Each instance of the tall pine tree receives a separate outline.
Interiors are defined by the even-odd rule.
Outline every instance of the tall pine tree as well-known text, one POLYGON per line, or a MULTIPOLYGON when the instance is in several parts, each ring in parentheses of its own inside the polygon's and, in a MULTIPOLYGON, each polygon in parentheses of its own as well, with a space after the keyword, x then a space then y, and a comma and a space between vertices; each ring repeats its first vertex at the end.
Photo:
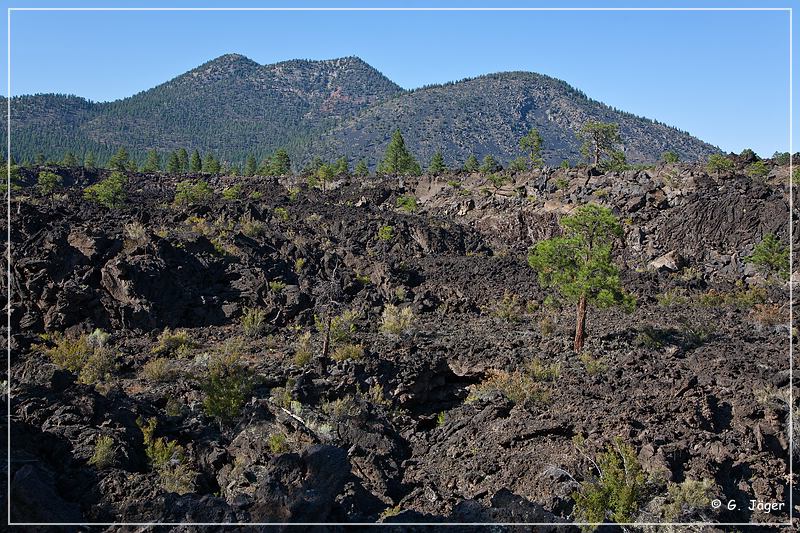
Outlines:
POLYGON ((193 173, 198 173, 202 171, 202 161, 199 152, 195 149, 192 153, 189 165, 189 170, 193 173))
POLYGON ((419 164, 413 156, 406 148, 404 138, 398 128, 393 134, 392 138, 387 148, 383 159, 379 165, 378 169, 378 173, 383 174, 406 175, 419 175, 421 171, 419 164))
POLYGON ((150 173, 157 172, 161 170, 161 163, 160 156, 156 150, 153 149, 148 151, 147 155, 146 160, 142 168, 142 172, 150 173))

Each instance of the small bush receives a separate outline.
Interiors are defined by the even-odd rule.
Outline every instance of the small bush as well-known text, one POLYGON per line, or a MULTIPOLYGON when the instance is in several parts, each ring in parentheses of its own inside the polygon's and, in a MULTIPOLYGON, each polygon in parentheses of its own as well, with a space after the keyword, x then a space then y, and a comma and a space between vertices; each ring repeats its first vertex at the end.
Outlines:
POLYGON ((747 166, 745 170, 748 176, 754 179, 763 179, 769 174, 770 170, 767 166, 764 161, 758 160, 747 166))
POLYGON ((398 197, 396 201, 396 207, 397 207, 409 213, 416 211, 418 207, 416 198, 412 195, 405 194, 398 197))
POLYGON ((123 189, 127 183, 127 178, 122 174, 118 172, 113 172, 109 177, 91 186, 87 187, 84 191, 84 199, 98 203, 110 209, 120 207, 126 202, 126 195, 123 189))
POLYGON ((253 338, 263 333, 265 324, 266 313, 263 309, 246 307, 241 318, 241 322, 244 335, 253 338))
POLYGON ((552 336, 555 331, 556 327, 554 320, 549 316, 543 316, 539 321, 539 327, 542 337, 548 337, 552 336))
POLYGON ((276 387, 272 389, 270 396, 271 400, 277 405, 286 409, 290 408, 291 404, 293 400, 292 397, 291 388, 287 382, 287 386, 283 387, 276 387))
POLYGON ((516 322, 520 320, 523 312, 523 308, 519 301, 518 296, 506 290, 502 299, 496 302, 493 307, 492 312, 493 316, 507 322, 516 322))
POLYGON ((242 192, 242 184, 236 184, 223 190, 222 194, 222 198, 228 201, 238 200, 241 196, 242 192))
POLYGON ((382 241, 387 242, 392 240, 394 236, 394 227, 389 225, 385 225, 380 227, 377 233, 377 238, 382 241))
POLYGON ((415 319, 414 315, 410 307, 405 307, 401 308, 392 304, 387 304, 384 308, 382 315, 381 330, 385 333, 396 335, 400 335, 408 333, 412 331, 415 319))
POLYGON ((287 209, 283 207, 277 207, 274 209, 274 213, 277 218, 282 221, 285 222, 289 220, 289 213, 287 209))
POLYGON ((105 345, 109 335, 98 329, 91 335, 82 334, 76 337, 67 336, 58 333, 44 337, 52 346, 36 345, 38 349, 48 357, 58 367, 78 375, 78 382, 86 384, 95 384, 109 379, 115 367, 115 358, 113 354, 105 345))
POLYGON ((606 372, 607 368, 607 365, 602 357, 595 358, 588 352, 583 351, 579 356, 579 358, 585 367, 587 374, 592 375, 597 375, 606 372))
POLYGON ((176 184, 176 191, 173 203, 177 206, 185 206, 205 203, 213 196, 213 191, 205 180, 184 180, 176 184))
MULTIPOLYGON (((356 330, 355 320, 359 317, 353 310, 344 310, 341 314, 331 317, 330 324, 330 332, 329 330, 331 344, 334 345, 349 341, 356 330)), ((325 321, 316 315, 314 317, 316 331, 324 335, 327 327, 325 321)))
POLYGON ((274 293, 279 294, 285 289, 286 283, 280 280, 274 280, 269 282, 269 287, 270 291, 274 293))
POLYGON ((335 349, 331 357, 334 361, 357 360, 363 358, 364 352, 363 345, 358 344, 342 344, 335 349))
POLYGON ((391 406, 391 401, 384 397, 384 387, 380 384, 373 384, 368 390, 365 396, 365 398, 367 401, 376 405, 391 406))
POLYGON ((85 384, 94 384, 109 380, 116 368, 116 359, 112 351, 105 347, 101 346, 94 348, 84 363, 79 372, 78 381, 85 384))
POLYGON ((262 222, 253 218, 249 213, 240 219, 240 227, 243 234, 250 238, 257 238, 264 235, 266 232, 266 225, 262 222))
POLYGON ((193 491, 195 474, 186 464, 186 458, 184 448, 174 441, 169 441, 163 437, 154 438, 157 424, 153 417, 146 422, 140 418, 136 422, 143 434, 143 440, 146 454, 152 467, 159 475, 162 489, 179 494, 185 494, 193 491))
POLYGON ((557 381, 561 376, 561 363, 555 363, 545 364, 538 358, 533 358, 526 366, 526 372, 536 381, 557 381))
POLYGON ((311 341, 311 332, 305 332, 297 337, 294 343, 294 364, 298 366, 305 366, 311 360, 313 353, 313 349, 311 341))
POLYGON ((303 268, 306 263, 306 259, 302 258, 297 258, 294 263, 294 271, 296 272, 300 272, 303 268))
POLYGON ((781 243, 773 234, 768 234, 763 237, 761 242, 755 246, 752 254, 746 259, 767 275, 774 274, 783 279, 789 279, 789 248, 781 243))
POLYGON ((601 452, 596 455, 597 476, 583 482, 579 491, 574 495, 575 505, 575 517, 577 521, 597 524, 612 520, 618 523, 631 522, 640 508, 644 498, 645 475, 632 447, 617 437, 612 445, 608 445, 605 452, 601 452))
POLYGON ((228 422, 239 416, 242 408, 250 393, 251 387, 250 375, 246 367, 241 361, 241 357, 235 344, 229 341, 222 351, 211 358, 202 387, 206 395, 203 403, 206 413, 210 416, 224 423, 228 422))
POLYGON ((481 399, 494 392, 498 392, 514 404, 526 407, 530 407, 546 402, 549 396, 545 390, 527 373, 516 371, 510 373, 505 371, 493 371, 489 377, 480 384, 473 386, 467 399, 470 402, 481 399))
POLYGON ((360 410, 356 401, 352 396, 348 395, 330 402, 323 402, 321 408, 323 412, 334 420, 342 420, 356 416, 359 414, 360 410))
POLYGON ((144 225, 137 221, 126 223, 123 227, 124 247, 129 250, 144 245, 148 242, 148 236, 147 231, 144 225))
POLYGON ((62 177, 52 172, 46 171, 38 173, 37 184, 37 188, 42 195, 51 195, 62 185, 63 181, 62 177))
POLYGON ((185 330, 177 330, 173 331, 166 327, 163 332, 159 335, 156 346, 153 346, 152 353, 157 354, 163 354, 174 355, 181 357, 188 355, 189 351, 195 347, 195 343, 189 338, 189 333, 185 330))
POLYGON ((268 438, 268 446, 272 454, 276 455, 288 452, 289 448, 286 435, 282 433, 272 433, 268 438))
POLYGON ((174 374, 171 361, 166 358, 157 358, 149 361, 142 367, 142 376, 145 380, 155 382, 164 382, 170 380, 174 374))
POLYGON ((96 443, 92 457, 89 459, 88 464, 96 467, 102 469, 110 466, 114 463, 115 457, 114 442, 112 437, 104 435, 99 437, 96 443))
POLYGON ((444 425, 446 421, 446 414, 443 410, 437 414, 436 423, 437 427, 440 427, 444 425))
POLYGON ((704 480, 700 481, 687 479, 681 483, 669 483, 668 488, 667 503, 665 503, 663 510, 664 517, 670 521, 674 521, 682 516, 690 515, 694 510, 707 509, 711 503, 712 492, 714 485, 711 480, 704 480))

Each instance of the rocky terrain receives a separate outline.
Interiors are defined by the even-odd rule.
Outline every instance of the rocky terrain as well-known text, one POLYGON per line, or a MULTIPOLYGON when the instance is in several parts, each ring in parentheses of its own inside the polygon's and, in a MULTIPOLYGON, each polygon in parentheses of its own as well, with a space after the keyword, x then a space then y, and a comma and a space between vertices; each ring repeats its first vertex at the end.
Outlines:
MULTIPOLYGON (((14 126, 13 151, 16 161, 35 160, 40 153, 46 160, 61 161, 68 150, 82 159, 89 151, 102 163, 122 145, 140 162, 151 148, 164 153, 182 148, 210 152, 224 162, 241 168, 250 154, 260 161, 280 148, 287 149, 298 171, 314 157, 346 156, 354 163, 364 158, 374 170, 394 128, 400 127, 417 157, 426 165, 436 150, 442 150, 447 165, 462 165, 473 152, 479 159, 489 153, 504 164, 521 155, 517 142, 534 126, 543 135, 546 161, 552 165, 581 159, 575 133, 589 119, 619 124, 628 160, 633 163, 656 162, 664 151, 673 150, 685 161, 702 159, 720 150, 680 130, 609 107, 590 98, 561 80, 530 72, 498 73, 407 92, 356 56, 320 61, 291 60, 264 66, 238 54, 226 54, 153 88, 113 102, 92 102, 76 96, 46 94, 17 96, 11 100, 11 115, 14 126)), ((6 127, 1 127, 0 142, 6 143, 6 127)))
POLYGON ((107 173, 53 168, 65 185, 47 197, 35 188, 36 171, 23 170, 22 187, 12 193, 12 276, 3 285, 11 290, 11 520, 31 522, 324 522, 329 523, 574 522, 576 491, 594 478, 596 454, 618 440, 632 448, 646 480, 632 519, 638 522, 786 522, 789 511, 788 284, 759 271, 746 259, 767 233, 788 244, 788 167, 775 166, 764 181, 743 176, 743 162, 731 173, 713 177, 697 166, 677 164, 604 175, 582 167, 521 174, 497 188, 477 174, 439 177, 343 179, 323 193, 298 179, 206 177, 214 193, 209 199, 174 205, 176 184, 187 177, 130 175, 125 205, 112 210, 83 199, 83 189, 107 173), (525 257, 533 243, 558 233, 558 218, 587 201, 610 207, 623 222, 625 236, 619 259, 623 285, 639 300, 635 312, 589 310, 587 347, 579 357, 571 351, 575 308, 540 286, 525 257), (747 509, 750 499, 786 504, 770 513, 747 509), (87 348, 92 357, 75 365, 70 356, 87 348), (702 495, 686 496, 691 481, 703 485, 702 495), (727 503, 712 509, 711 497, 727 503))

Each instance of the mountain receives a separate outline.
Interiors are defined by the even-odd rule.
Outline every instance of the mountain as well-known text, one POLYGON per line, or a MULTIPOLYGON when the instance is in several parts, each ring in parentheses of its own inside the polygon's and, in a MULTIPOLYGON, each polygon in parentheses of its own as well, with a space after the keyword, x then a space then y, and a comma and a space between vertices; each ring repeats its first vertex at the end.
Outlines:
MULTIPOLYGON (((321 61, 293 60, 263 66, 241 55, 228 53, 152 89, 113 102, 96 103, 74 96, 47 94, 11 98, 12 151, 18 160, 33 159, 38 153, 59 160, 68 149, 79 155, 92 150, 101 162, 121 145, 140 158, 149 149, 168 151, 183 147, 211 152, 224 161, 240 163, 251 153, 261 158, 281 147, 286 148, 297 166, 315 156, 331 159, 345 153, 351 160, 366 158, 375 166, 395 128, 401 129, 411 150, 425 164, 436 149, 442 149, 448 163, 461 163, 470 155, 491 154, 504 163, 520 155, 518 139, 534 126, 544 137, 544 158, 554 165, 565 159, 578 160, 580 155, 575 133, 589 119, 619 123, 628 160, 639 163, 655 161, 665 150, 673 150, 686 160, 700 159, 719 150, 675 128, 605 106, 555 78, 529 72, 507 72, 406 91, 356 56, 321 61)), ((5 127, 0 138, 5 143, 5 127)))

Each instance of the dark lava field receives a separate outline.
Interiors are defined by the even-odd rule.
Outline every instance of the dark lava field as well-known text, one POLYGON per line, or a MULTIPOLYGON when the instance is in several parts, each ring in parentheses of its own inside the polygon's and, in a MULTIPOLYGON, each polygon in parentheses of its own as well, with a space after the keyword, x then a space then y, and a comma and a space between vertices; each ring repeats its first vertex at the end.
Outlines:
POLYGON ((110 209, 84 198, 84 189, 109 173, 61 168, 22 170, 21 185, 11 192, 11 278, 3 258, 3 295, 10 291, 11 520, 19 522, 115 522, 400 523, 403 531, 422 523, 552 523, 536 529, 578 530, 577 496, 613 475, 614 463, 635 487, 627 509, 606 516, 608 522, 731 522, 786 523, 788 516, 790 451, 789 352, 789 281, 756 267, 748 258, 768 233, 789 246, 788 166, 775 166, 764 180, 746 177, 741 160, 730 174, 708 175, 702 166, 678 163, 605 175, 582 167, 521 174, 495 186, 477 174, 433 177, 340 179, 323 191, 295 178, 128 175, 123 205, 110 209), (623 287, 638 300, 634 311, 589 308, 584 351, 574 354, 575 304, 540 284, 526 257, 534 243, 559 234, 559 219, 586 202, 607 206, 621 221, 625 236, 615 252, 623 287), (210 191, 176 203, 178 182, 206 180, 210 191), (42 169, 61 176, 63 185, 47 196, 35 185, 42 169))

